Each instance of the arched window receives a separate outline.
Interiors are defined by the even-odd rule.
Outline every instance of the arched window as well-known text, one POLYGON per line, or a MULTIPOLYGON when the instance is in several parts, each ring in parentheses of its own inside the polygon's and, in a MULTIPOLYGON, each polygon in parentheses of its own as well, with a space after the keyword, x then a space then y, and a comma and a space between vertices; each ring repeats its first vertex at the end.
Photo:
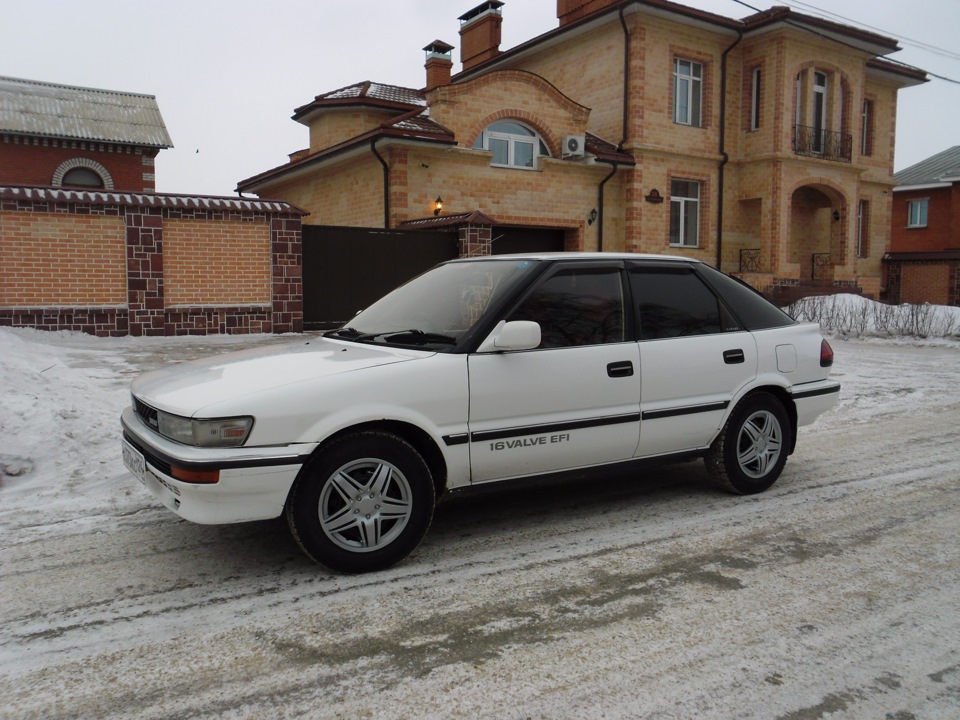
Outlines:
POLYGON ((90 168, 86 167, 76 167, 66 172, 63 177, 61 184, 65 187, 73 187, 96 188, 101 189, 105 187, 103 179, 97 172, 90 168))
POLYGON ((537 157, 544 156, 549 158, 550 154, 544 141, 535 131, 516 121, 506 121, 493 122, 480 134, 473 145, 474 149, 484 149, 493 152, 492 166, 509 167, 527 169, 537 169, 537 157))
POLYGON ((55 187, 67 187, 97 189, 114 190, 114 182, 109 170, 99 162, 89 158, 78 157, 63 162, 58 166, 53 175, 51 184, 55 187))

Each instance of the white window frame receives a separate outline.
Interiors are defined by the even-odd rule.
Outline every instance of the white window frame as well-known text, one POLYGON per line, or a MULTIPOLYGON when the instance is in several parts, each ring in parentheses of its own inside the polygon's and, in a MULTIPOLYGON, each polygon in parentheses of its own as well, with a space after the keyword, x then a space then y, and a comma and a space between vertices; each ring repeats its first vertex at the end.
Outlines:
POLYGON ((702 127, 703 105, 703 64, 698 62, 678 57, 674 59, 674 88, 673 117, 675 123, 698 127, 702 127), (689 64, 689 71, 683 71, 682 64, 689 64))
POLYGON ((490 151, 490 140, 506 141, 508 150, 507 155, 507 163, 499 163, 491 161, 491 166, 496 167, 525 170, 539 170, 539 157, 551 157, 546 150, 546 145, 541 135, 524 123, 513 119, 504 119, 493 123, 481 133, 474 145, 474 149, 481 149, 490 151), (532 135, 524 135, 488 129, 500 122, 516 124, 530 131, 532 135), (516 151, 519 144, 532 146, 532 165, 516 164, 516 151))
POLYGON ((824 72, 815 70, 813 74, 813 90, 812 125, 814 133, 813 151, 817 153, 823 153, 825 146, 825 133, 827 125, 828 83, 828 75, 824 72))
POLYGON ((929 203, 929 198, 919 198, 907 201, 907 228, 923 228, 927 227, 929 203))
POLYGON ((751 76, 752 78, 751 101, 751 110, 750 131, 756 131, 760 129, 761 117, 761 110, 760 106, 761 96, 762 69, 760 65, 753 69, 751 76))
POLYGON ((694 180, 679 178, 671 178, 671 192, 670 201, 671 205, 670 226, 670 246, 681 248, 699 248, 700 204, 700 198, 702 194, 702 182, 694 180), (683 182, 695 184, 696 190, 696 197, 676 195, 674 189, 674 182, 683 182), (692 243, 687 242, 687 212, 691 203, 695 210, 695 224, 692 243), (680 242, 674 242, 673 221, 675 207, 679 207, 679 224, 676 235, 680 242))
POLYGON ((861 120, 861 146, 860 150, 862 156, 872 156, 872 130, 873 100, 865 98, 863 101, 861 120))

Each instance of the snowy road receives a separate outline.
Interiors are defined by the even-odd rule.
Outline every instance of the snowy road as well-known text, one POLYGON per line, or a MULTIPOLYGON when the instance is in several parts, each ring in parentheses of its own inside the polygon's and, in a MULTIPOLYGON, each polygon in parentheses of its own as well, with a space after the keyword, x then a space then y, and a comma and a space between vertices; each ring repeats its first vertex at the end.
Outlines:
POLYGON ((618 474, 594 481, 455 498, 441 505, 424 543, 406 562, 387 572, 359 577, 331 575, 302 557, 281 521, 207 528, 180 521, 153 501, 121 467, 117 419, 131 374, 159 363, 237 347, 245 341, 112 340, 4 330, 0 434, 0 717, 249 718, 270 717, 365 718, 827 718, 956 719, 960 707, 960 346, 918 347, 880 342, 834 341, 842 405, 803 432, 778 485, 760 497, 736 498, 712 489, 700 462, 670 467, 640 477, 618 474))

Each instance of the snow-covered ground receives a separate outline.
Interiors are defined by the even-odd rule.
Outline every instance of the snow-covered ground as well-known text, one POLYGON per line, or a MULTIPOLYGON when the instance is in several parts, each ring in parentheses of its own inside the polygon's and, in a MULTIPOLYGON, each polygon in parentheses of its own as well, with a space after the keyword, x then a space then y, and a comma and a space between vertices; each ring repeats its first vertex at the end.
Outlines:
POLYGON ((0 718, 52 717, 651 718, 960 718, 960 339, 885 339, 886 330, 867 327, 858 338, 833 337, 842 400, 838 408, 801 432, 799 447, 778 484, 761 496, 741 499, 712 489, 700 462, 673 466, 638 477, 613 472, 606 482, 568 483, 454 498, 441 504, 424 543, 405 563, 384 573, 357 577, 332 575, 302 557, 281 521, 214 527, 187 524, 157 504, 121 466, 118 419, 133 375, 164 364, 260 344, 299 341, 269 336, 99 339, 77 334, 0 329, 0 718))

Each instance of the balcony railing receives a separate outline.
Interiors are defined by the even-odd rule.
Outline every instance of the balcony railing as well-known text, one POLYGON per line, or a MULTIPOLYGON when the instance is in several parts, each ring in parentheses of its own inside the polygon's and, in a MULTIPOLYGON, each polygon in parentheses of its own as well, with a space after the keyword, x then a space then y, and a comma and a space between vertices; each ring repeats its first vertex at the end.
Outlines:
POLYGON ((835 132, 807 126, 795 125, 794 130, 793 150, 795 154, 814 157, 841 162, 851 163, 852 151, 852 134, 835 132))
POLYGON ((831 261, 831 257, 830 253, 814 253, 811 257, 811 279, 814 281, 823 281, 832 279, 831 261))
POLYGON ((760 272, 760 248, 754 249, 740 249, 739 253, 740 265, 739 270, 741 273, 748 272, 760 272))

